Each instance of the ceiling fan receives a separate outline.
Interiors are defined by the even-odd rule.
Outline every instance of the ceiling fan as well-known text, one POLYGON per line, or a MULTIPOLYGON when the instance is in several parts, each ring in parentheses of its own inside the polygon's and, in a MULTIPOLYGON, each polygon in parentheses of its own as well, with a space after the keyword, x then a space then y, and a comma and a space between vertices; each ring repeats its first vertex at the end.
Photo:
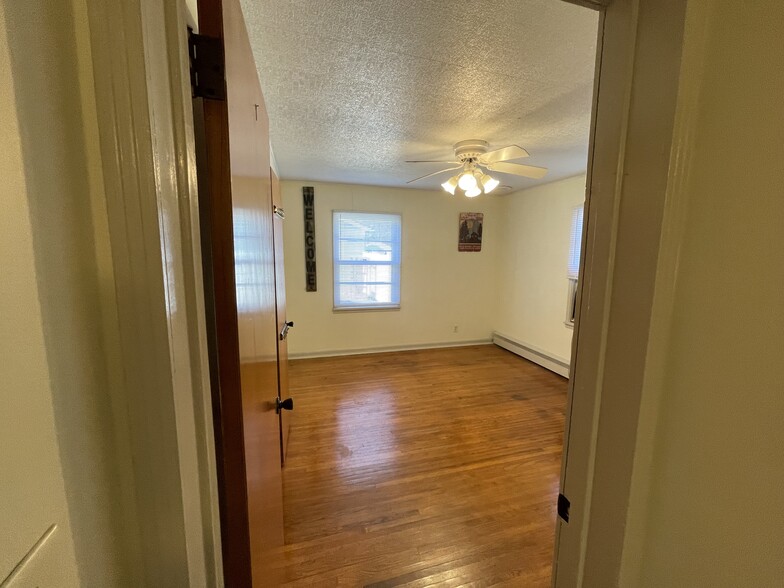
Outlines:
POLYGON ((408 184, 446 172, 461 169, 457 174, 442 184, 443 189, 453 195, 458 187, 468 197, 475 197, 482 193, 488 194, 499 185, 499 181, 484 172, 482 168, 500 173, 511 174, 537 179, 541 178, 548 172, 547 168, 508 162, 511 160, 528 157, 528 151, 516 145, 511 145, 488 152, 489 143, 482 140, 473 139, 459 142, 454 145, 455 160, 451 161, 428 160, 406 161, 406 163, 438 163, 453 164, 454 166, 431 173, 412 180, 408 184))

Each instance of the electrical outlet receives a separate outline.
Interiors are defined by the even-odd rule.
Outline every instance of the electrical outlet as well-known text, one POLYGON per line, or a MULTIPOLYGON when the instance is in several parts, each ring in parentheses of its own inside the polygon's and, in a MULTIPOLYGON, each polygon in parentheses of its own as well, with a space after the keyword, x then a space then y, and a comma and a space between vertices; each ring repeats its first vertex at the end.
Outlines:
POLYGON ((453 325, 453 333, 458 333, 459 329, 459 326, 457 325, 453 325))

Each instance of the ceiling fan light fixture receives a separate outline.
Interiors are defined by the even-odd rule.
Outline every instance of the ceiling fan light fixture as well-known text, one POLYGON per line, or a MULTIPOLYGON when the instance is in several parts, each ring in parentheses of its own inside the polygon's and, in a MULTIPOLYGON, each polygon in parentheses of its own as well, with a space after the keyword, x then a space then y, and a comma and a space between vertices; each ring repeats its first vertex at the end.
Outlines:
POLYGON ((441 184, 444 190, 453 195, 454 195, 458 184, 458 176, 454 176, 447 181, 441 184))
POLYGON ((454 166, 432 172, 407 182, 409 184, 449 172, 458 173, 440 186, 451 195, 455 195, 458 191, 468 197, 473 198, 483 193, 487 195, 500 186, 500 181, 484 172, 489 172, 514 175, 539 180, 547 173, 547 168, 510 162, 510 160, 528 157, 529 153, 519 145, 511 145, 488 151, 489 145, 487 141, 475 139, 457 142, 453 147, 455 156, 453 160, 423 160, 409 161, 405 163, 442 163, 454 166))
POLYGON ((485 194, 492 192, 500 183, 499 181, 486 174, 483 174, 481 181, 485 194))
POLYGON ((466 171, 459 175, 458 185, 462 191, 467 191, 472 190, 477 188, 477 179, 471 171, 466 171))

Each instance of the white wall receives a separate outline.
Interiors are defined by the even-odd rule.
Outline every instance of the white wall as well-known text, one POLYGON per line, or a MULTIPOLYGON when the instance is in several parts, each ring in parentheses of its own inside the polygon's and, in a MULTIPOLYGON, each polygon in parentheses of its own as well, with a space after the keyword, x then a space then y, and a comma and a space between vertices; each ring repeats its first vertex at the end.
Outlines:
POLYGON ((186 58, 177 4, 160 2, 122 3, 82 0, 60 2, 35 0, 0 4, 0 69, 6 82, 0 93, 0 130, 5 148, 0 161, 4 186, 2 265, 7 284, 0 292, 0 366, 5 408, 0 414, 0 528, 0 581, 7 575, 50 525, 58 526, 11 586, 70 586, 211 585, 209 568, 218 532, 201 524, 211 517, 216 500, 200 483, 211 445, 211 419, 195 417, 194 402, 210 401, 194 379, 199 349, 191 348, 190 325, 205 325, 184 276, 188 262, 200 269, 200 260, 183 254, 187 239, 180 232, 181 219, 197 217, 186 153, 183 125, 191 124, 190 93, 176 75, 186 58))
POLYGON ((97 250, 100 231, 93 223, 94 168, 88 161, 88 152, 97 147, 91 123, 83 117, 82 82, 90 92, 92 81, 84 76, 90 49, 80 44, 87 36, 82 3, 33 1, 24 3, 4 2, 0 8, 0 68, 4 82, 1 93, 3 202, 2 261, 4 285, 0 292, 0 359, 3 403, 0 442, 2 460, 0 490, 0 580, 52 523, 59 527, 12 585, 105 586, 133 583, 129 562, 134 550, 123 540, 129 530, 125 517, 134 511, 123 499, 127 468, 115 431, 110 389, 111 376, 106 354, 116 349, 104 338, 105 296, 113 293, 111 274, 106 275, 97 250))
POLYGON ((781 368, 784 355, 784 255, 781 250, 784 239, 784 107, 784 52, 777 50, 784 35, 784 4, 777 0, 740 3, 730 0, 703 3, 694 0, 689 4, 684 61, 693 66, 682 79, 682 93, 696 92, 695 109, 684 118, 686 143, 673 146, 681 154, 672 198, 679 210, 664 234, 665 245, 674 251, 661 273, 673 272, 670 330, 658 333, 656 343, 664 355, 658 376, 643 402, 641 420, 653 422, 653 433, 638 440, 637 455, 652 451, 652 468, 634 472, 639 492, 633 493, 629 512, 642 518, 640 552, 629 551, 624 566, 623 586, 780 586, 784 575, 784 508, 781 503, 784 475, 784 373, 781 368), (718 146, 731 146, 731 153, 717 157, 718 146), (699 40, 707 32, 704 52, 699 40))
POLYGON ((312 182, 283 181, 282 188, 286 216, 284 238, 288 318, 297 324, 288 338, 291 356, 356 350, 483 341, 490 339, 495 303, 496 261, 500 247, 501 197, 487 196, 472 201, 442 192, 312 182), (401 213, 402 219, 401 308, 396 311, 333 312, 332 243, 332 210, 348 210, 401 213), (305 292, 302 191, 304 185, 315 186, 315 198, 318 275, 318 292, 305 292), (457 252, 458 218, 459 212, 481 212, 485 213, 482 252, 457 252), (458 333, 453 332, 453 325, 458 325, 458 333))
POLYGON ((487 340, 494 330, 568 365, 572 332, 565 324, 568 293, 567 264, 573 208, 584 202, 585 175, 502 196, 482 196, 473 201, 439 192, 339 184, 283 181, 283 190, 286 218, 284 238, 288 315, 297 324, 289 341, 291 356, 487 340), (400 311, 336 312, 332 311, 332 210, 399 212, 403 215, 403 254, 400 311), (304 254, 301 188, 305 185, 315 186, 318 275, 318 293, 304 291, 304 254), (456 242, 458 212, 485 212, 482 252, 478 253, 458 253, 456 242))
POLYGON ((502 240, 498 271, 498 299, 493 325, 495 331, 565 363, 569 363, 573 329, 565 324, 569 286, 567 278, 567 267, 573 209, 583 203, 585 198, 585 174, 521 191, 503 197, 502 240))
POLYGON ((58 525, 56 531, 41 549, 42 555, 32 566, 42 562, 44 575, 31 574, 29 569, 22 570, 18 582, 76 585, 78 581, 71 531, 54 423, 54 412, 44 342, 41 312, 38 302, 32 231, 24 170, 24 162, 19 133, 6 27, 7 19, 4 8, 0 4, 0 77, 8 82, 0 86, 0 139, 4 147, 0 153, 0 175, 3 179, 3 212, 0 216, 0 265, 4 272, 3 285, 0 289, 0 356, 3 408, 0 412, 0 469, 3 473, 0 485, 0 515, 3 531, 0 535, 0 578, 5 579, 51 525, 58 525))

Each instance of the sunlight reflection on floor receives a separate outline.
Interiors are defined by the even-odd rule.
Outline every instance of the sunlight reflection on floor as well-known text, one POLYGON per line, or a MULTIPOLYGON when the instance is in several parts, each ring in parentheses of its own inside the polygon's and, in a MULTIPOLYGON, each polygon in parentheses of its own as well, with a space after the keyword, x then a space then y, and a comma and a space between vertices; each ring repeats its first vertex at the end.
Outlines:
POLYGON ((389 465, 391 470, 399 454, 395 449, 398 445, 396 436, 397 406, 393 392, 386 388, 377 388, 346 397, 336 407, 337 426, 336 461, 339 471, 348 474, 356 474, 356 470, 370 466, 375 467, 389 465))

